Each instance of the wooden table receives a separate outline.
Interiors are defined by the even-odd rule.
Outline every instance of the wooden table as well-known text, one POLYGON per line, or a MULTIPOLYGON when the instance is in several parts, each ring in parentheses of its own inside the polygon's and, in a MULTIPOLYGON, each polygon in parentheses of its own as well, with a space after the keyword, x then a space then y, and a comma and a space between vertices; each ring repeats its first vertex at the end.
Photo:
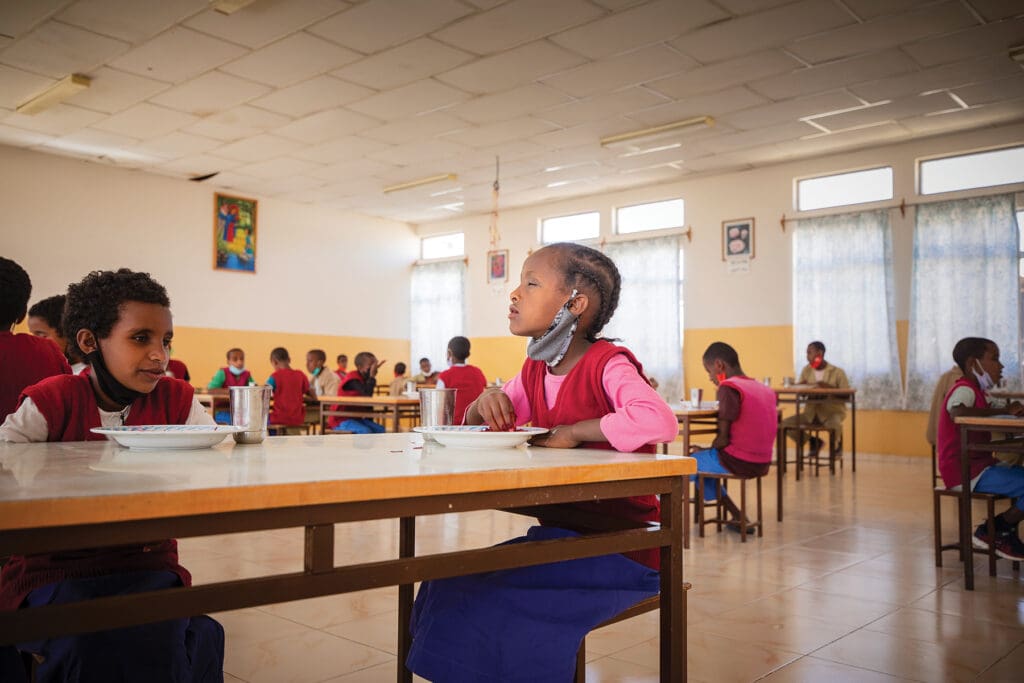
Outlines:
POLYGON ((679 423, 679 434, 682 438, 682 455, 689 455, 691 446, 691 435, 717 434, 717 408, 692 408, 685 404, 680 405, 671 405, 679 423))
MULTIPOLYGON (((788 387, 779 387, 773 388, 779 403, 791 403, 795 405, 796 416, 801 416, 801 405, 811 399, 823 397, 841 399, 850 404, 851 426, 851 445, 850 450, 852 471, 856 472, 856 388, 825 388, 808 385, 793 385, 788 387)), ((778 455, 780 477, 786 460, 786 445, 785 438, 780 438, 779 445, 781 451, 778 455)), ((802 450, 802 443, 798 443, 797 448, 802 450)), ((796 476, 799 478, 799 469, 796 476)))
POLYGON ((328 417, 361 418, 374 418, 374 414, 364 408, 383 409, 391 418, 391 432, 400 432, 400 418, 405 417, 418 417, 420 403, 418 398, 395 397, 389 396, 375 395, 373 396, 327 396, 319 398, 320 410, 320 426, 323 433, 327 432, 326 423, 328 417), (353 410, 353 408, 363 408, 363 410, 353 410))
POLYGON ((0 644, 137 624, 394 585, 400 586, 398 624, 399 651, 398 682, 412 679, 403 665, 409 646, 408 623, 416 581, 655 547, 661 547, 661 681, 686 679, 686 635, 682 509, 685 477, 697 470, 693 458, 579 449, 457 449, 423 443, 417 434, 277 437, 249 447, 230 443, 199 451, 130 452, 110 442, 0 444, 0 556, 60 551, 86 547, 303 526, 306 536, 304 571, 0 613, 0 644), (587 536, 417 556, 415 550, 415 516, 487 509, 505 509, 649 494, 661 495, 663 524, 587 536), (395 559, 334 567, 334 523, 400 518, 399 556, 395 559))

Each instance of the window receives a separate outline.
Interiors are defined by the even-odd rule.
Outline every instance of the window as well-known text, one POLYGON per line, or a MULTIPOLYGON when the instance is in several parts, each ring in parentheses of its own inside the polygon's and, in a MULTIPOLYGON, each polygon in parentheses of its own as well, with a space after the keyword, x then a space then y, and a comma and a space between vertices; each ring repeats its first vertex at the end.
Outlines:
POLYGON ((803 211, 893 199, 893 173, 891 167, 885 167, 805 179, 797 181, 797 209, 803 211))
POLYGON ((419 358, 425 357, 430 359, 434 367, 443 368, 449 339, 464 332, 464 296, 465 264, 461 259, 421 264, 414 267, 411 279, 410 306, 411 321, 410 332, 411 360, 415 369, 419 358))
POLYGON ((546 244, 567 241, 576 241, 599 238, 600 220, 600 212, 588 212, 578 214, 542 219, 541 224, 541 243, 546 244))
POLYGON ((919 163, 920 187, 920 194, 929 194, 1024 182, 1024 146, 1016 147, 922 161, 919 163))
POLYGON ((421 258, 426 260, 460 256, 464 256, 464 233, 453 233, 427 237, 421 239, 421 258))
POLYGON ((681 228, 684 224, 684 199, 673 199, 618 208, 616 212, 616 230, 618 234, 627 234, 645 231, 674 228, 681 228))

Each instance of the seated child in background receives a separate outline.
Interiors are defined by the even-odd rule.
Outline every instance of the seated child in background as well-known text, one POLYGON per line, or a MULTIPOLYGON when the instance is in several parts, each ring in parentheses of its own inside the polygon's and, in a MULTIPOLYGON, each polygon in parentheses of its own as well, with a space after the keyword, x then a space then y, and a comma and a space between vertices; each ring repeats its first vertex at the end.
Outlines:
MULTIPOLYGON (((704 352, 702 363, 711 380, 718 388, 716 397, 718 402, 717 433, 711 448, 693 453, 698 465, 698 472, 727 474, 748 478, 764 476, 769 472, 777 430, 776 396, 773 390, 762 383, 745 375, 740 365, 737 352, 729 345, 722 342, 713 342, 704 352)), ((723 488, 719 495, 717 483, 708 481, 705 485, 705 500, 714 500, 720 496, 729 516, 740 522, 740 511, 723 488)), ((696 474, 690 479, 696 482, 696 474)))
MULTIPOLYGON (((792 415, 782 421, 783 428, 794 427, 799 423, 805 425, 811 424, 834 430, 841 441, 842 435, 842 424, 846 414, 845 400, 831 397, 818 396, 808 398, 800 416, 792 415)), ((797 384, 826 388, 849 388, 849 382, 845 372, 840 368, 827 362, 824 357, 826 348, 822 341, 812 341, 808 346, 806 352, 808 363, 801 371, 797 384)), ((809 438, 810 455, 814 458, 824 443, 817 436, 809 438)), ((803 432, 790 431, 790 437, 799 443, 803 438, 803 432)))
POLYGON ((73 374, 78 374, 87 367, 76 345, 69 344, 64 334, 62 321, 66 295, 56 295, 39 301, 29 309, 27 323, 30 332, 35 336, 48 338, 54 341, 62 351, 70 364, 73 374))
MULTIPOLYGON (((937 450, 939 470, 946 488, 955 489, 963 485, 961 469, 961 444, 959 430, 954 421, 954 417, 1002 414, 1024 415, 1024 406, 1016 402, 1004 408, 991 408, 984 393, 998 386, 1003 367, 999 359, 999 347, 992 341, 984 338, 968 337, 958 341, 953 350, 953 358, 963 373, 946 395, 944 410, 940 413, 937 432, 937 450)), ((995 516, 995 538, 988 534, 987 523, 982 523, 974 532, 972 542, 975 547, 988 548, 994 545, 997 556, 1013 560, 1024 560, 1024 547, 1018 534, 1018 524, 1024 517, 1024 468, 999 462, 988 451, 972 451, 969 457, 969 485, 972 491, 1005 495, 1015 499, 1012 506, 1004 512, 995 516)), ((970 432, 971 443, 984 443, 991 439, 988 433, 970 432)))
MULTIPOLYGON (((192 386, 164 375, 173 329, 168 297, 164 288, 145 274, 125 269, 92 273, 68 289, 65 328, 91 367, 83 374, 53 376, 25 389, 19 407, 0 427, 0 440, 16 442, 106 440, 89 429, 102 426, 161 424, 213 424, 205 408, 194 399, 192 386)), ((209 617, 195 617, 108 631, 18 644, 19 649, 39 656, 38 679, 48 681, 222 681, 223 629, 209 617)), ((58 553, 11 557, 0 573, 0 609, 8 610, 72 602, 90 598, 190 585, 190 573, 179 564, 176 540, 168 539, 144 543, 58 553)))
POLYGON ((53 375, 70 374, 71 369, 62 351, 53 341, 28 334, 13 334, 13 327, 25 318, 29 298, 31 294, 31 281, 26 271, 13 261, 0 256, 0 370, 0 422, 16 409, 19 396, 24 388, 53 375))
MULTIPOLYGON (((600 251, 581 245, 561 242, 535 251, 524 263, 520 285, 511 293, 510 332, 531 338, 521 372, 501 388, 487 389, 468 409, 465 422, 501 430, 528 422, 551 430, 533 441, 534 445, 561 448, 586 447, 655 453, 655 444, 676 439, 678 421, 666 402, 647 384, 641 366, 629 350, 597 336, 617 307, 621 280, 615 264, 600 251)), ((410 626, 413 639, 407 668, 433 681, 505 680, 554 682, 573 680, 576 653, 583 636, 596 625, 659 591, 659 553, 655 550, 622 555, 616 554, 426 582, 420 586, 410 626)), ((661 519, 656 495, 573 504, 572 511, 581 515, 614 517, 640 523, 661 519)), ((600 524, 589 528, 557 528, 556 520, 541 520, 544 526, 530 528, 526 540, 558 538, 600 530, 600 524)))
MULTIPOLYGON (((243 350, 237 347, 228 350, 226 354, 227 366, 220 368, 206 386, 210 390, 227 389, 234 386, 249 386, 257 384, 249 371, 245 369, 245 355, 243 350)), ((215 421, 220 424, 231 424, 230 410, 217 410, 215 414, 215 421)))
POLYGON ((320 349, 313 349, 306 354, 306 368, 312 377, 311 382, 316 397, 327 396, 336 396, 340 385, 340 379, 337 374, 326 368, 326 353, 320 349))
MULTIPOLYGON (((342 381, 338 396, 373 396, 376 385, 376 376, 380 366, 384 364, 386 360, 379 360, 370 352, 363 351, 357 354, 354 360, 356 369, 350 372, 342 381)), ((342 420, 336 417, 328 423, 332 429, 362 434, 369 433, 381 433, 386 431, 384 427, 369 418, 349 418, 342 420)), ((345 407, 350 411, 360 412, 357 407, 345 407)), ((367 413, 373 408, 366 408, 367 413)))
POLYGON ((342 380, 348 375, 348 358, 346 354, 339 354, 336 359, 338 368, 335 370, 335 374, 342 380))
POLYGON ((412 379, 418 384, 432 384, 436 383, 439 373, 432 370, 431 362, 428 358, 424 357, 419 360, 420 374, 414 375, 412 379))
POLYGON ((449 341, 447 349, 447 357, 450 367, 438 375, 437 388, 457 388, 455 397, 454 424, 463 424, 466 411, 469 405, 477 399, 487 386, 487 381, 482 371, 475 366, 465 364, 470 354, 470 342, 465 336, 456 336, 449 341))
POLYGON ((190 381, 190 374, 184 362, 176 359, 169 359, 167 365, 166 375, 181 380, 188 382, 190 381))
POLYGON ((277 425, 300 426, 304 424, 306 414, 304 400, 307 396, 311 400, 316 400, 305 374, 300 371, 290 368, 290 355, 284 347, 277 347, 271 351, 270 362, 275 371, 266 382, 273 388, 273 404, 269 414, 269 423, 277 425))
POLYGON ((406 385, 409 380, 407 373, 407 365, 403 362, 397 362, 394 368, 394 378, 389 385, 389 396, 396 397, 402 395, 405 390, 406 385))

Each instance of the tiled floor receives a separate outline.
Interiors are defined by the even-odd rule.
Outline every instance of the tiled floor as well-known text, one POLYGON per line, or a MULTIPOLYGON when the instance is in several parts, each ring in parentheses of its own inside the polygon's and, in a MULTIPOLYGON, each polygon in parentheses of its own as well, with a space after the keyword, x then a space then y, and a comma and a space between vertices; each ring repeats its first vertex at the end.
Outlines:
MULTIPOLYGON (((924 459, 860 455, 856 472, 786 481, 786 520, 776 524, 774 473, 765 481, 766 534, 740 545, 738 534, 727 532, 696 538, 685 556, 685 578, 693 584, 688 611, 689 680, 716 683, 731 681, 1024 681, 1024 581, 1000 560, 998 578, 989 578, 984 560, 977 560, 976 591, 964 592, 960 566, 954 553, 947 553, 944 569, 933 566, 930 464, 924 459)), ((227 636, 226 681, 358 683, 395 680, 396 589, 383 589, 213 615, 225 626, 227 636)), ((302 532, 289 531, 183 540, 180 554, 198 583, 267 573, 271 570, 301 571, 302 532)), ((657 681, 658 613, 650 613, 591 634, 587 642, 587 681, 657 681)), ((529 520, 499 512, 421 518, 417 531, 421 547, 432 550, 487 545, 520 534, 529 520)), ((337 527, 336 562, 397 556, 397 524, 389 521, 337 527)), ((946 500, 947 535, 955 534, 952 500, 946 500)))

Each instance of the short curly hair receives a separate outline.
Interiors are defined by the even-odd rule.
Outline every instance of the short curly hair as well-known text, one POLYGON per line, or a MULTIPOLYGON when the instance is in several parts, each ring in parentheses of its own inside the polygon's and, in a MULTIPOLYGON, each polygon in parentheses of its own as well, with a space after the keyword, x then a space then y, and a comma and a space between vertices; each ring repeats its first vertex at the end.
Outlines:
POLYGON ((0 327, 6 330, 24 318, 31 293, 32 285, 28 274, 17 262, 0 256, 0 327))
POLYGON ((170 302, 165 288, 153 279, 149 274, 122 268, 115 271, 94 271, 85 276, 81 281, 68 287, 64 318, 64 335, 75 348, 79 348, 77 342, 77 332, 82 329, 90 329, 98 339, 107 338, 119 319, 122 305, 130 301, 160 305, 169 308, 170 302))
POLYGON ((29 308, 27 316, 41 318, 50 327, 58 331, 63 337, 63 330, 62 321, 66 298, 66 295, 55 295, 39 301, 29 308))

